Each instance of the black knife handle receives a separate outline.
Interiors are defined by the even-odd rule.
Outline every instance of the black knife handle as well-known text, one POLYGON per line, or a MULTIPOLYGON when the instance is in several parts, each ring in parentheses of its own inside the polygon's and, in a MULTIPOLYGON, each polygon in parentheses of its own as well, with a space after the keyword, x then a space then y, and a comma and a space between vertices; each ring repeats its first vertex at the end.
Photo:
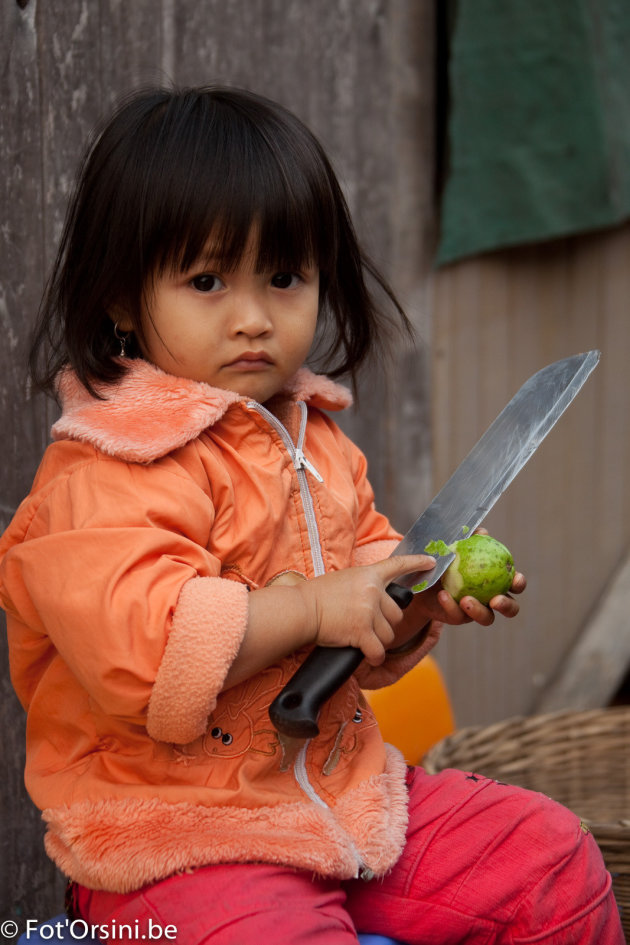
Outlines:
MULTIPOLYGON (((316 646, 270 706, 269 713, 272 723, 281 734, 298 738, 310 738, 319 734, 317 721, 322 706, 354 672, 363 660, 362 650, 352 647, 339 648, 316 646)), ((406 608, 414 597, 413 591, 391 582, 385 590, 401 609, 406 608)))
POLYGON ((386 591, 391 598, 397 603, 400 609, 404 610, 411 602, 414 596, 414 592, 407 588, 405 588, 393 582, 386 587, 386 591))

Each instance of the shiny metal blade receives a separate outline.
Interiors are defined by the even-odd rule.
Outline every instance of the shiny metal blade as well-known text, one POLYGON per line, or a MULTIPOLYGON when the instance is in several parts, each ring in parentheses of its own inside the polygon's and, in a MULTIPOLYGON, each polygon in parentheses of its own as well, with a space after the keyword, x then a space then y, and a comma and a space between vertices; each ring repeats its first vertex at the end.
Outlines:
MULTIPOLYGON (((534 374, 519 390, 482 436, 428 507, 412 526, 394 551, 394 555, 423 553, 431 541, 442 541, 448 545, 470 533, 480 524, 501 495, 532 455, 579 391, 599 361, 600 351, 594 350, 555 362, 534 374)), ((405 588, 424 589, 433 585, 442 575, 455 556, 451 553, 436 556, 436 565, 431 571, 405 575, 395 582, 405 588)))

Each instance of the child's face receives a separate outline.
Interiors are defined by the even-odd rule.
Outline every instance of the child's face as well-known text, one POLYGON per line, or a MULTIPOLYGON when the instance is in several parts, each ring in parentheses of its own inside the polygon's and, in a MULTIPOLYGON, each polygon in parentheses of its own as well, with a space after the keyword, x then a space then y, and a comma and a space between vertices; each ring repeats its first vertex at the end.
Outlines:
POLYGON ((233 391, 263 404, 283 388, 286 382, 304 362, 312 345, 317 320, 319 296, 319 271, 314 265, 297 273, 255 272, 255 246, 251 238, 237 269, 225 272, 219 263, 210 259, 184 273, 167 273, 155 280, 143 324, 146 341, 144 357, 168 373, 233 391))

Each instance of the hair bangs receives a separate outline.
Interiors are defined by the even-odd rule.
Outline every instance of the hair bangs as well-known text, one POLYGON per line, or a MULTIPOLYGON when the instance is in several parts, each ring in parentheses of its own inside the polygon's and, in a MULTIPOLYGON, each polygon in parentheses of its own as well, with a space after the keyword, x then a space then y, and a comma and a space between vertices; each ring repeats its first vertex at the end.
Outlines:
MULTIPOLYGON (((259 108, 255 117, 216 96, 198 97, 183 116, 181 100, 173 116, 167 104, 158 136, 159 152, 146 184, 147 202, 146 228, 141 240, 148 249, 145 268, 157 274, 165 270, 187 271, 201 261, 211 260, 227 270, 234 269, 242 259, 253 233, 256 243, 256 268, 260 271, 301 269, 310 263, 328 269, 334 256, 335 206, 328 179, 322 179, 320 159, 312 155, 310 162, 292 153, 297 141, 288 142, 285 128, 269 114, 267 123, 261 122, 259 108), (157 192, 164 196, 157 204, 152 195, 157 192)), ((300 153, 306 149, 297 142, 300 153)))

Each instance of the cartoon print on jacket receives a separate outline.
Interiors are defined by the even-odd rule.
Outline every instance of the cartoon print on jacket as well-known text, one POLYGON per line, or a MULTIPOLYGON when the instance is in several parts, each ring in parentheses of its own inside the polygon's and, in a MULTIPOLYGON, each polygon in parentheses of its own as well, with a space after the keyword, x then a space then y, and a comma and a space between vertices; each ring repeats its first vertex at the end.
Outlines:
POLYGON ((226 760, 243 756, 247 751, 272 756, 281 748, 278 736, 269 719, 268 708, 282 683, 283 673, 281 667, 276 666, 245 681, 238 686, 239 699, 219 697, 216 709, 209 718, 207 732, 199 739, 189 745, 179 747, 175 750, 185 758, 194 758, 201 755, 210 756, 226 760))

